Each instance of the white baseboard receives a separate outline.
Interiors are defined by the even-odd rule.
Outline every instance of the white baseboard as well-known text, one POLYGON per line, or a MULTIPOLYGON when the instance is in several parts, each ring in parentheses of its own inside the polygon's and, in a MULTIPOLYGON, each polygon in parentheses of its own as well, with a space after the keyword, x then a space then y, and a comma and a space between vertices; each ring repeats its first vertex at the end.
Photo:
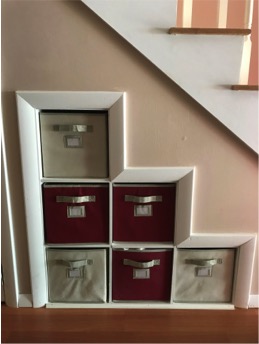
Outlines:
POLYGON ((259 295, 250 295, 249 300, 248 307, 251 308, 259 308, 259 295))
MULTIPOLYGON (((19 297, 19 307, 33 307, 32 300, 32 295, 30 294, 20 294, 19 297)), ((259 295, 250 295, 249 299, 248 308, 259 308, 259 295)), ((83 305, 78 305, 79 307, 83 305)), ((47 306, 48 308, 48 305, 47 306)))
POLYGON ((32 299, 32 295, 30 294, 20 294, 19 296, 18 307, 33 307, 32 299))

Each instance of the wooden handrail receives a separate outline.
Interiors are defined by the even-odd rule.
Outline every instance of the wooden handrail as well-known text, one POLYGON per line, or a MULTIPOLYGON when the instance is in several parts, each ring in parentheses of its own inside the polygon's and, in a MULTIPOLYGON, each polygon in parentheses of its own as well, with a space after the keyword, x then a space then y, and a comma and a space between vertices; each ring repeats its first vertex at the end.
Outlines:
POLYGON ((221 28, 189 28, 175 27, 171 27, 168 32, 170 34, 193 34, 212 35, 241 35, 245 36, 251 34, 251 29, 241 29, 221 28))

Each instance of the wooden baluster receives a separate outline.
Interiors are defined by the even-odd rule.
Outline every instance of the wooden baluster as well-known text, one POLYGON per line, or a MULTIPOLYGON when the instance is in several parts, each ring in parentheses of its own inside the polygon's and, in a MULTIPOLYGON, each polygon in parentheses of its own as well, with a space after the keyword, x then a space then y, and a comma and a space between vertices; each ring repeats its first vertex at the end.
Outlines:
MULTIPOLYGON (((240 71, 239 84, 243 85, 247 85, 248 84, 249 72, 250 68, 251 50, 252 46, 251 39, 251 35, 249 35, 244 37, 244 41, 242 57, 241 62, 240 71)), ((246 0, 246 5, 244 19, 244 27, 250 29, 252 25, 253 11, 254 0, 246 0)))
POLYGON ((259 84, 258 75, 258 33, 259 35, 258 26, 258 12, 259 2, 258 0, 254 0, 253 15, 252 27, 251 40, 252 44, 251 42, 252 47, 251 51, 250 68, 248 82, 249 85, 257 85, 259 84))
POLYGON ((218 14, 217 12, 218 18, 218 28, 226 28, 227 26, 228 7, 228 0, 218 0, 218 14))
POLYGON ((193 0, 178 0, 178 7, 180 14, 179 12, 179 16, 177 12, 178 19, 179 18, 177 21, 177 23, 179 19, 179 26, 188 28, 192 26, 192 14, 193 0))
POLYGON ((246 2, 245 12, 244 21, 244 27, 247 28, 251 28, 252 24, 253 14, 254 0, 245 0, 246 2))

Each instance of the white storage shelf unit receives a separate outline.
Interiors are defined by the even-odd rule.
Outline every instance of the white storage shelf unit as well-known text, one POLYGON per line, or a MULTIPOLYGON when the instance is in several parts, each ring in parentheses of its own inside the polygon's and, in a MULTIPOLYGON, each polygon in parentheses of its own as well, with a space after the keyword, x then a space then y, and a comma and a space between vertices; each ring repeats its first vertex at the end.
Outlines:
MULTIPOLYGON (((27 226, 33 307, 41 307, 45 305, 49 307, 140 308, 209 308, 213 309, 222 308, 231 309, 235 306, 247 308, 251 282, 256 236, 251 234, 224 235, 210 234, 206 235, 192 232, 192 223, 194 200, 195 171, 194 167, 169 167, 139 168, 129 167, 127 163, 126 96, 124 92, 38 92, 22 91, 17 93, 17 102, 25 200, 25 206, 27 226), (45 110, 58 111, 107 111, 108 120, 109 176, 104 178, 93 178, 47 177, 43 175, 42 156, 39 116, 40 112, 45 110), (79 183, 85 185, 105 183, 109 185, 109 239, 107 243, 46 243, 44 235, 44 218, 42 196, 42 185, 47 183, 64 184, 79 183), (113 241, 113 190, 117 185, 126 184, 132 185, 137 183, 162 184, 167 183, 176 185, 176 195, 174 233, 172 227, 172 242, 137 242, 113 241), (215 249, 236 248, 235 268, 231 300, 227 302, 176 302, 174 291, 175 287, 175 271, 177 271, 177 254, 181 248, 211 248, 215 249), (107 297, 103 298, 101 302, 50 302, 48 294, 48 277, 46 254, 53 249, 107 250, 107 266, 106 287, 107 297), (133 249, 137 252, 162 251, 170 250, 172 254, 170 282, 170 295, 166 301, 118 302, 113 302, 112 289, 113 271, 113 251, 124 249, 125 253, 133 249)), ((139 273, 135 271, 137 278, 139 273)))

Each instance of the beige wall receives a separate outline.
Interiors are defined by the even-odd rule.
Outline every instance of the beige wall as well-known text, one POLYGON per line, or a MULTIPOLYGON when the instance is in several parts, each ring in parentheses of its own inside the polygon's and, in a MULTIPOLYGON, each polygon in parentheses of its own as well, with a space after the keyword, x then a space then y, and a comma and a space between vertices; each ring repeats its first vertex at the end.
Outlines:
MULTIPOLYGON (((2 72, 3 112, 8 152, 16 238, 19 263, 21 293, 26 293, 30 290, 23 199, 16 110, 14 94, 15 90, 42 90, 127 91, 127 120, 129 165, 134 166, 197 166, 197 182, 195 190, 195 205, 194 228, 195 232, 219 233, 230 232, 257 232, 257 189, 257 156, 171 81, 108 27, 79 1, 37 1, 3 0, 2 5, 2 72)), ((253 281, 252 294, 258 294, 257 274, 255 271, 253 281)))

